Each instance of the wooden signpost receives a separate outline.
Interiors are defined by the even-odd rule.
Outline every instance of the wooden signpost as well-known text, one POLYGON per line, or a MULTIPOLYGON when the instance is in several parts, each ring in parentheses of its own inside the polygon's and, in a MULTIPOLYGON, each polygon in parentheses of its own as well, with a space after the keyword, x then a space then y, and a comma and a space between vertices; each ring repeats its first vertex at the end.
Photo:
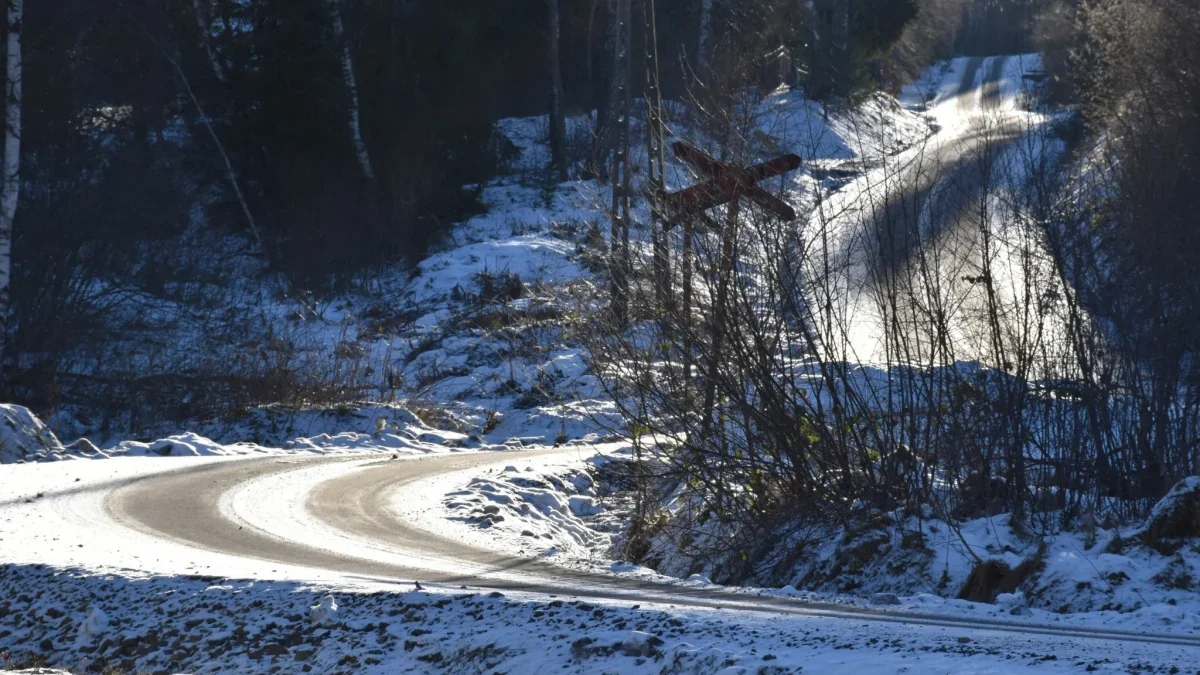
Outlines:
MULTIPOLYGON (((789 154, 746 168, 738 168, 718 160, 692 145, 678 141, 672 146, 676 156, 708 177, 706 181, 674 193, 662 195, 661 202, 666 213, 665 228, 669 229, 681 221, 684 227, 683 272, 683 304, 685 321, 689 320, 691 301, 692 225, 698 221, 711 230, 721 232, 722 247, 717 292, 711 324, 712 341, 706 376, 704 434, 708 435, 715 403, 716 375, 722 356, 730 277, 732 273, 736 232, 742 198, 746 198, 762 209, 786 222, 796 219, 795 209, 758 186, 759 182, 798 169, 802 161, 798 155, 789 154), (727 205, 724 228, 704 212, 719 205, 727 205)), ((685 379, 690 379, 690 345, 685 345, 685 379)))

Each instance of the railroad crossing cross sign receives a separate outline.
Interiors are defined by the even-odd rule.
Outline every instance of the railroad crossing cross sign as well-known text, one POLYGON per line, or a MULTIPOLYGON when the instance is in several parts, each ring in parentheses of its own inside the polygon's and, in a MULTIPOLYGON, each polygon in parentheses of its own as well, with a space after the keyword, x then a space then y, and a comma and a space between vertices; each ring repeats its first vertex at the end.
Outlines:
POLYGON ((708 176, 709 180, 677 192, 665 195, 663 201, 669 215, 667 227, 671 228, 678 219, 698 218, 711 228, 716 229, 715 224, 703 213, 709 209, 722 204, 731 204, 731 220, 736 219, 737 203, 743 196, 766 211, 785 221, 796 219, 794 208, 757 186, 758 182, 796 170, 801 164, 801 158, 795 154, 789 154, 746 168, 737 168, 716 159, 696 147, 681 141, 672 145, 675 155, 701 173, 708 176))
MULTIPOLYGON (((802 160, 798 155, 789 154, 746 168, 737 168, 716 159, 697 148, 684 142, 676 142, 673 146, 674 154, 710 179, 675 193, 661 195, 662 203, 667 215, 665 227, 669 230, 676 221, 684 222, 684 249, 683 302, 689 313, 691 304, 691 255, 692 223, 698 221, 713 231, 721 231, 721 256, 719 266, 716 297, 712 307, 710 356, 705 370, 704 419, 703 435, 707 436, 711 428, 716 394, 716 373, 722 362, 722 357, 730 279, 733 271, 734 243, 740 208, 740 200, 745 197, 766 211, 785 221, 792 221, 797 217, 794 209, 758 186, 758 182, 798 169, 802 160), (721 204, 727 204, 725 228, 703 212, 721 204)), ((685 347, 685 373, 690 373, 690 347, 685 347)))

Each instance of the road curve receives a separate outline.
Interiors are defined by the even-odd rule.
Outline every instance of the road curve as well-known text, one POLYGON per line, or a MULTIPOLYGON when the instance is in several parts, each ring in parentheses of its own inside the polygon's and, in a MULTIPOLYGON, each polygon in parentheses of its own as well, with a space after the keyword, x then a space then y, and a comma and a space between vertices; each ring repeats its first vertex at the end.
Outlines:
POLYGON ((486 452, 439 455, 404 461, 356 458, 283 459, 275 458, 216 463, 188 470, 152 475, 114 489, 104 501, 108 515, 128 527, 199 548, 238 556, 326 570, 385 581, 440 583, 485 589, 517 591, 783 614, 1075 638, 1200 647, 1200 637, 1072 627, 905 612, 742 594, 720 589, 688 587, 565 569, 534 560, 501 554, 447 539, 397 518, 387 504, 409 484, 438 474, 502 463, 559 451, 544 450, 497 453, 486 452), (409 555, 407 559, 456 560, 478 573, 450 573, 359 557, 286 540, 230 519, 220 506, 223 497, 250 482, 328 462, 359 462, 355 470, 317 485, 309 494, 306 507, 310 514, 328 525, 362 539, 384 543, 409 555), (515 582, 511 573, 518 572, 521 580, 515 582))

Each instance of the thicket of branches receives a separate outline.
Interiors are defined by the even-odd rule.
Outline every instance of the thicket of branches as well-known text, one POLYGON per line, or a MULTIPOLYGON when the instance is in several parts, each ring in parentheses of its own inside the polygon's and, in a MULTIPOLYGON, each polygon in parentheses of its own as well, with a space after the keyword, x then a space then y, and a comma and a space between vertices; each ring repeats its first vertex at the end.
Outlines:
MULTIPOLYGON (((1024 117, 984 114, 962 148, 929 147, 912 165, 887 163, 851 203, 817 184, 807 194, 800 226, 782 223, 746 204, 735 229, 700 220, 667 232, 675 265, 668 301, 655 294, 651 256, 633 273, 634 319, 628 326, 599 326, 591 349, 646 460, 629 555, 654 557, 651 542, 666 538, 700 568, 729 580, 781 571, 834 524, 871 522, 881 511, 955 522, 1003 512, 1034 534, 1143 517, 1176 480, 1200 471, 1200 398, 1194 362, 1196 316, 1192 249, 1196 170, 1189 171, 1197 127, 1194 100, 1198 70, 1166 67, 1168 53, 1192 62, 1197 11, 1181 2, 1117 0, 1086 5, 1080 17, 1088 48, 1071 67, 1088 94, 1084 109, 1103 142, 1096 153, 1084 153, 1067 115, 1045 126, 1024 117)), ((769 154, 754 102, 742 91, 705 108, 707 127, 691 139, 740 166, 769 154)))

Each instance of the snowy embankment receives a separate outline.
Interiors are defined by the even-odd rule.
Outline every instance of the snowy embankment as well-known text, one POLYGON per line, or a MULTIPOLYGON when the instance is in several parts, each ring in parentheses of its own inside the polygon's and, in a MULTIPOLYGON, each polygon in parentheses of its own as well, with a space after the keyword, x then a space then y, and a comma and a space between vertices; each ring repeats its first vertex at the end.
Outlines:
POLYGON ((455 448, 487 448, 478 436, 429 427, 409 410, 397 405, 366 405, 343 411, 313 410, 292 415, 294 428, 304 429, 309 434, 288 439, 277 447, 263 446, 256 443, 220 443, 193 432, 175 434, 151 442, 123 441, 104 448, 98 447, 84 437, 65 446, 46 424, 25 407, 0 403, 0 464, 126 457, 226 457, 281 456, 297 454, 341 454, 363 452, 430 453, 455 448))
MULTIPOLYGON (((1013 532, 1007 514, 957 523, 886 515, 871 525, 825 532, 799 560, 783 588, 732 587, 720 591, 793 597, 861 606, 886 606, 896 610, 1161 633, 1200 635, 1200 604, 1193 581, 1200 577, 1200 538, 1170 532, 1151 542, 1145 535, 1159 523, 1200 518, 1200 478, 1187 480, 1161 502, 1146 524, 1108 529, 1099 526, 1093 533, 1051 532, 1039 537, 1013 532), (981 585, 972 575, 982 568, 999 577, 981 585)), ((710 585, 706 572, 670 548, 651 553, 664 556, 653 570, 625 561, 619 547, 629 507, 606 483, 618 478, 602 468, 630 457, 628 450, 613 445, 593 455, 555 455, 495 466, 490 470, 444 474, 410 486, 394 506, 410 520, 453 539, 518 556, 541 559, 569 568, 687 584, 710 585)))

